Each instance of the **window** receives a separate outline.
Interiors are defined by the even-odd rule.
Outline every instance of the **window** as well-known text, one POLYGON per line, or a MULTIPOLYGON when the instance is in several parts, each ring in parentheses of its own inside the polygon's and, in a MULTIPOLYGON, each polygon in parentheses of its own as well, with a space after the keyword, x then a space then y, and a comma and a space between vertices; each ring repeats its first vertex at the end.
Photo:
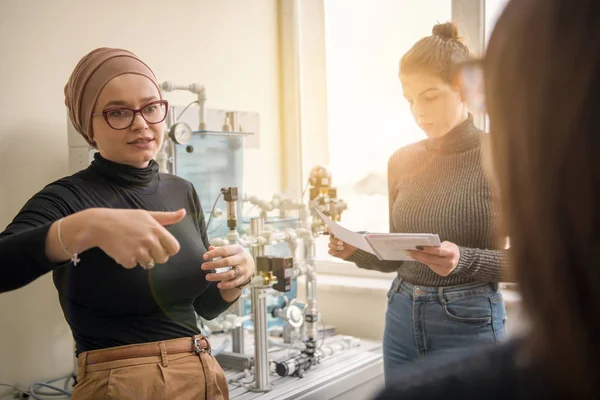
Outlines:
MULTIPOLYGON (((403 97, 398 75, 399 59, 420 38, 430 34, 434 24, 451 20, 451 0, 325 0, 325 34, 329 153, 329 165, 332 171, 333 183, 338 189, 338 196, 346 201, 349 207, 342 216, 342 225, 350 229, 377 232, 388 232, 387 161, 396 149, 425 138, 413 119, 408 106, 403 97)), ((326 246, 320 245, 318 258, 328 258, 326 246)))
MULTIPOLYGON (((486 0, 485 5, 485 19, 484 32, 486 48, 494 28, 497 21, 509 0, 486 0)), ((489 133, 489 118, 486 113, 485 120, 485 131, 489 133)))
POLYGON ((497 20, 501 14, 509 0, 486 0, 485 5, 485 43, 487 44, 497 20))
MULTIPOLYGON (((408 106, 403 98, 398 75, 398 67, 401 56, 419 39, 430 34, 434 24, 449 21, 452 17, 452 0, 325 0, 325 36, 329 162, 333 177, 333 185, 338 188, 338 196, 346 201, 350 207, 342 215, 342 224, 349 229, 382 232, 388 232, 387 161, 396 149, 425 138, 413 119, 408 106)), ((509 0, 485 0, 485 43, 487 44, 495 23, 509 0)), ((317 259, 332 260, 327 253, 326 238, 320 238, 317 259)))

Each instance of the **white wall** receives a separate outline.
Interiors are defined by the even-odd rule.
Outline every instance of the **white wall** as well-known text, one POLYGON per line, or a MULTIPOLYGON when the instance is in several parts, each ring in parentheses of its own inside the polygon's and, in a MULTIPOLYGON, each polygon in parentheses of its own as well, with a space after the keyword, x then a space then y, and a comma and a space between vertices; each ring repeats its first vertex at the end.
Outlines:
MULTIPOLYGON (((280 129, 277 0, 171 0, 107 0, 99 1, 65 0, 42 1, 30 0, 0 0, 0 222, 0 230, 4 229, 27 199, 46 184, 68 173, 66 125, 63 88, 76 62, 91 49, 102 46, 122 47, 133 51, 151 66, 159 79, 184 83, 199 82, 206 85, 210 108, 225 108, 260 112, 260 149, 246 149, 245 179, 247 190, 261 197, 268 197, 280 188, 280 129)), ((60 310, 50 274, 24 288, 0 296, 0 382, 24 385, 36 380, 52 378, 71 371, 73 364, 71 335, 60 310)), ((192 98, 182 94, 166 98, 178 104, 186 103, 192 98)), ((0 261, 0 269, 10 267, 0 261)))

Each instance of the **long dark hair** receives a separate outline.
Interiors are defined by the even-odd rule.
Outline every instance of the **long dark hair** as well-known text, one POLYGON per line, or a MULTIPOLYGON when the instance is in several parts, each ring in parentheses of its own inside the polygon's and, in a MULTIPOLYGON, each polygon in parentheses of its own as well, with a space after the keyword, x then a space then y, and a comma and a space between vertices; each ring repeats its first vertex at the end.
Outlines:
POLYGON ((597 398, 600 387, 600 299, 595 292, 600 290, 600 114, 600 105, 600 0, 511 0, 498 21, 491 38, 485 60, 486 94, 490 123, 492 160, 500 188, 502 207, 511 244, 511 260, 532 326, 529 342, 534 362, 543 369, 550 383, 574 398, 597 398))

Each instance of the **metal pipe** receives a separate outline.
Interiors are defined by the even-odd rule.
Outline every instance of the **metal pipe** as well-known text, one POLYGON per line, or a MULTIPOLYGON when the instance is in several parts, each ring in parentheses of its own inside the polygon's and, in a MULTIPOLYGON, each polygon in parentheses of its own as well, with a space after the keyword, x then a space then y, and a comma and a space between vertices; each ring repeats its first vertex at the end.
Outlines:
POLYGON ((155 159, 158 164, 160 173, 169 173, 169 162, 168 149, 170 144, 170 140, 165 140, 162 146, 160 151, 156 154, 155 159))
POLYGON ((273 244, 281 242, 287 242, 292 256, 296 257, 296 252, 298 245, 298 237, 295 231, 291 229, 287 229, 284 231, 274 232, 269 236, 268 240, 273 244))
MULTIPOLYGON (((232 332, 232 352, 240 354, 244 354, 245 350, 244 331, 243 322, 240 326, 235 328, 232 332)), ((244 308, 244 303, 241 298, 236 302, 235 313, 239 316, 243 316, 244 308)))
POLYGON ((305 261, 304 260, 296 261, 295 259, 294 264, 293 274, 292 278, 298 278, 299 276, 308 275, 308 268, 305 261))
POLYGON ((177 90, 181 90, 188 91, 197 95, 199 107, 199 130, 203 131, 207 129, 206 119, 207 107, 206 105, 207 101, 207 96, 205 87, 202 85, 197 83, 193 83, 188 85, 184 85, 174 84, 169 81, 164 81, 160 86, 163 91, 167 92, 171 92, 177 90))
POLYGON ((207 111, 207 97, 205 88, 202 86, 198 92, 199 116, 199 130, 203 131, 207 130, 207 121, 206 117, 207 111))
POLYGON ((237 132, 241 131, 238 126, 237 113, 235 112, 226 112, 226 117, 229 122, 229 127, 230 125, 232 132, 237 132))
POLYGON ((319 316, 317 307, 316 278, 316 251, 315 238, 311 235, 306 238, 307 249, 306 260, 307 271, 308 273, 306 280, 306 289, 307 307, 305 312, 305 316, 307 340, 307 352, 309 355, 314 354, 317 334, 317 324, 319 320, 319 316))
POLYGON ((268 287, 264 286, 252 286, 252 306, 254 318, 255 350, 254 366, 255 372, 255 385, 249 390, 260 392, 265 392, 271 390, 269 379, 268 341, 267 330, 267 291, 268 287))
POLYGON ((177 175, 177 156, 176 145, 173 141, 169 141, 168 150, 167 155, 168 153, 168 161, 170 165, 170 173, 173 175, 177 175))
POLYGON ((250 219, 250 236, 260 236, 264 229, 264 221, 262 217, 253 217, 251 218, 250 219))
MULTIPOLYGON (((227 239, 229 243, 236 243, 239 236, 236 230, 237 220, 236 209, 237 191, 237 187, 222 188, 220 192, 224 195, 224 199, 227 203, 227 224, 229 228, 227 239)), ((240 326, 235 328, 232 332, 232 352, 240 354, 244 354, 245 350, 244 331, 243 323, 240 326)), ((244 303, 243 299, 239 298, 236 303, 235 308, 235 312, 239 317, 243 317, 244 313, 244 303)))
MULTIPOLYGON (((264 221, 262 217, 254 217, 250 219, 250 236, 256 238, 260 236, 264 229, 264 221)), ((264 255, 264 245, 259 244, 251 247, 251 253, 255 260, 258 257, 264 255)), ((261 243, 258 240, 257 243, 261 243)))
MULTIPOLYGON (((259 392, 265 392, 270 390, 269 373, 268 348, 267 315, 267 296, 271 288, 263 282, 258 282, 261 276, 257 276, 253 282, 251 287, 254 330, 254 345, 255 355, 254 359, 255 379, 255 385, 249 390, 259 392)), ((264 221, 262 217, 254 217, 250 219, 250 235, 258 238, 264 229, 264 221)), ((264 245, 251 246, 251 254, 255 260, 264 254, 264 245)))
MULTIPOLYGON (((291 252, 291 254, 295 254, 298 244, 298 239, 296 234, 293 230, 289 229, 282 232, 276 232, 272 233, 263 231, 264 235, 256 236, 251 234, 237 241, 241 245, 250 249, 251 253, 255 258, 264 254, 264 246, 271 245, 283 242, 287 242, 291 252)), ((251 233, 254 229, 258 229, 262 230, 262 224, 257 220, 264 221, 261 216, 256 218, 255 228, 251 228, 251 233)))
POLYGON ((260 236, 258 237, 253 237, 247 236, 242 239, 239 239, 238 242, 242 246, 250 249, 252 255, 254 256, 253 248, 259 246, 263 246, 267 244, 267 242, 265 238, 260 236))
POLYGON ((237 220, 236 205, 237 202, 233 200, 227 202, 227 212, 228 218, 235 220, 237 220))
MULTIPOLYGON (((157 154, 156 159, 159 165, 159 171, 165 173, 176 175, 175 154, 175 143, 171 140, 164 140, 163 145, 161 151, 157 154)), ((168 132, 175 123, 175 107, 170 107, 167 113, 166 122, 165 137, 168 137, 168 132)))
POLYGON ((166 118, 166 130, 168 131, 174 125, 176 121, 175 108, 174 106, 170 106, 168 109, 168 110, 166 118))

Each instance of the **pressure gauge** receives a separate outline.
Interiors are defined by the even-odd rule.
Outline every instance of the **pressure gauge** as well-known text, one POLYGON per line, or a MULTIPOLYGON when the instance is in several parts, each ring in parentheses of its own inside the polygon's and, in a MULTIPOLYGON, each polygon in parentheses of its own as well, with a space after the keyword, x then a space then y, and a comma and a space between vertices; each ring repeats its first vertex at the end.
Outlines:
POLYGON ((174 124, 171 128, 169 132, 169 137, 177 144, 187 145, 191 141, 192 135, 192 129, 187 123, 183 122, 179 122, 174 124))

